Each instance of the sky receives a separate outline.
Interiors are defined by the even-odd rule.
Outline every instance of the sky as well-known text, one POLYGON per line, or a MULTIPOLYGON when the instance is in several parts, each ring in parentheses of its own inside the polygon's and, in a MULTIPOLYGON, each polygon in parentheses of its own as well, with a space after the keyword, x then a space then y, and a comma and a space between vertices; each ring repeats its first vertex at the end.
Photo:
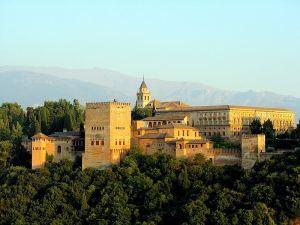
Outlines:
POLYGON ((31 66, 50 66, 70 68, 92 68, 96 67, 115 70, 130 75, 169 80, 198 82, 224 89, 247 91, 251 89, 257 91, 270 91, 300 97, 300 0, 251 0, 245 1, 235 0, 153 0, 149 1, 133 0, 69 0, 0 0, 0 66, 8 65, 31 66))

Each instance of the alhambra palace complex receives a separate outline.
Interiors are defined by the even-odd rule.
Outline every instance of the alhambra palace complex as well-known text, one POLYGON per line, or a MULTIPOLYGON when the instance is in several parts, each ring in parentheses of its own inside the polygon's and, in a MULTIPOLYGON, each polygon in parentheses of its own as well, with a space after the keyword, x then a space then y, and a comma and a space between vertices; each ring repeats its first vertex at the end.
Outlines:
POLYGON ((265 149, 265 135, 250 135, 249 125, 255 118, 259 118, 262 123, 269 119, 273 122, 274 128, 277 133, 282 133, 295 126, 295 117, 293 112, 285 109, 236 106, 225 105, 221 106, 190 106, 180 101, 162 102, 155 100, 151 100, 151 93, 148 89, 146 83, 143 81, 137 94, 136 108, 150 108, 155 110, 155 115, 138 121, 131 121, 131 107, 130 103, 112 102, 86 103, 85 111, 85 125, 83 131, 74 131, 56 132, 48 136, 39 133, 22 143, 32 155, 32 169, 42 168, 46 161, 47 155, 52 155, 54 160, 68 159, 74 161, 78 158, 82 157, 82 168, 106 168, 112 164, 119 163, 131 147, 137 147, 142 150, 142 154, 165 153, 180 158, 192 157, 200 153, 217 165, 238 164, 249 170, 257 160, 264 160, 279 152, 267 153, 265 149), (208 138, 218 134, 233 142, 241 143, 241 149, 216 149, 208 138))

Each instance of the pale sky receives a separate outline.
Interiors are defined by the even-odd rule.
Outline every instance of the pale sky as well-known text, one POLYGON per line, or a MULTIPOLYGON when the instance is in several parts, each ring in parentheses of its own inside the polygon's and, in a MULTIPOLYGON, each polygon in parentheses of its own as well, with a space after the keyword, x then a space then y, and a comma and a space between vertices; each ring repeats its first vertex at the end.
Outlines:
POLYGON ((7 65, 38 66, 56 66, 70 68, 90 68, 97 67, 116 70, 129 75, 139 76, 143 73, 147 77, 171 80, 200 82, 219 88, 245 91, 250 89, 261 91, 265 90, 300 97, 300 0, 250 0, 246 1, 236 0, 193 0, 135 0, 97 0, 0 0, 0 66, 7 65))

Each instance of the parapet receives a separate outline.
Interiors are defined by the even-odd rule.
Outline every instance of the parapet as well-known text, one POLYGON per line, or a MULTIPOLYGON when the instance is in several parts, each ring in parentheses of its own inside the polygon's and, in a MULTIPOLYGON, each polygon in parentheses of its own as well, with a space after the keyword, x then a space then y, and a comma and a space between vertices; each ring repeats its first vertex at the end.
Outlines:
POLYGON ((113 105, 116 106, 129 106, 130 108, 130 103, 124 102, 110 101, 108 102, 98 102, 90 103, 86 103, 86 109, 94 109, 100 107, 113 105))
POLYGON ((244 134, 243 133, 242 138, 255 138, 264 136, 264 134, 244 134))
POLYGON ((232 149, 218 148, 214 148, 212 149, 208 149, 206 150, 208 154, 211 154, 216 156, 219 155, 230 155, 241 156, 241 150, 239 149, 232 149))

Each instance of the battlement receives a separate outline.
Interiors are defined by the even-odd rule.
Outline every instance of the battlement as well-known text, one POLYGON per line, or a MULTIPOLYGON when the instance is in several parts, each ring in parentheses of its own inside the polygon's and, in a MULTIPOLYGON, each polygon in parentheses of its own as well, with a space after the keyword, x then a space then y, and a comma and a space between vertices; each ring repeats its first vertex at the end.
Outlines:
POLYGON ((100 107, 113 105, 114 106, 129 106, 130 108, 130 103, 124 102, 111 101, 107 102, 100 102, 86 103, 86 109, 94 109, 100 107))
POLYGON ((253 138, 261 137, 265 134, 243 134, 242 137, 243 138, 247 139, 248 137, 248 139, 253 138))
POLYGON ((212 148, 214 149, 209 149, 201 150, 207 154, 216 156, 219 155, 228 155, 241 156, 241 150, 237 149, 232 149, 216 148, 212 148))

